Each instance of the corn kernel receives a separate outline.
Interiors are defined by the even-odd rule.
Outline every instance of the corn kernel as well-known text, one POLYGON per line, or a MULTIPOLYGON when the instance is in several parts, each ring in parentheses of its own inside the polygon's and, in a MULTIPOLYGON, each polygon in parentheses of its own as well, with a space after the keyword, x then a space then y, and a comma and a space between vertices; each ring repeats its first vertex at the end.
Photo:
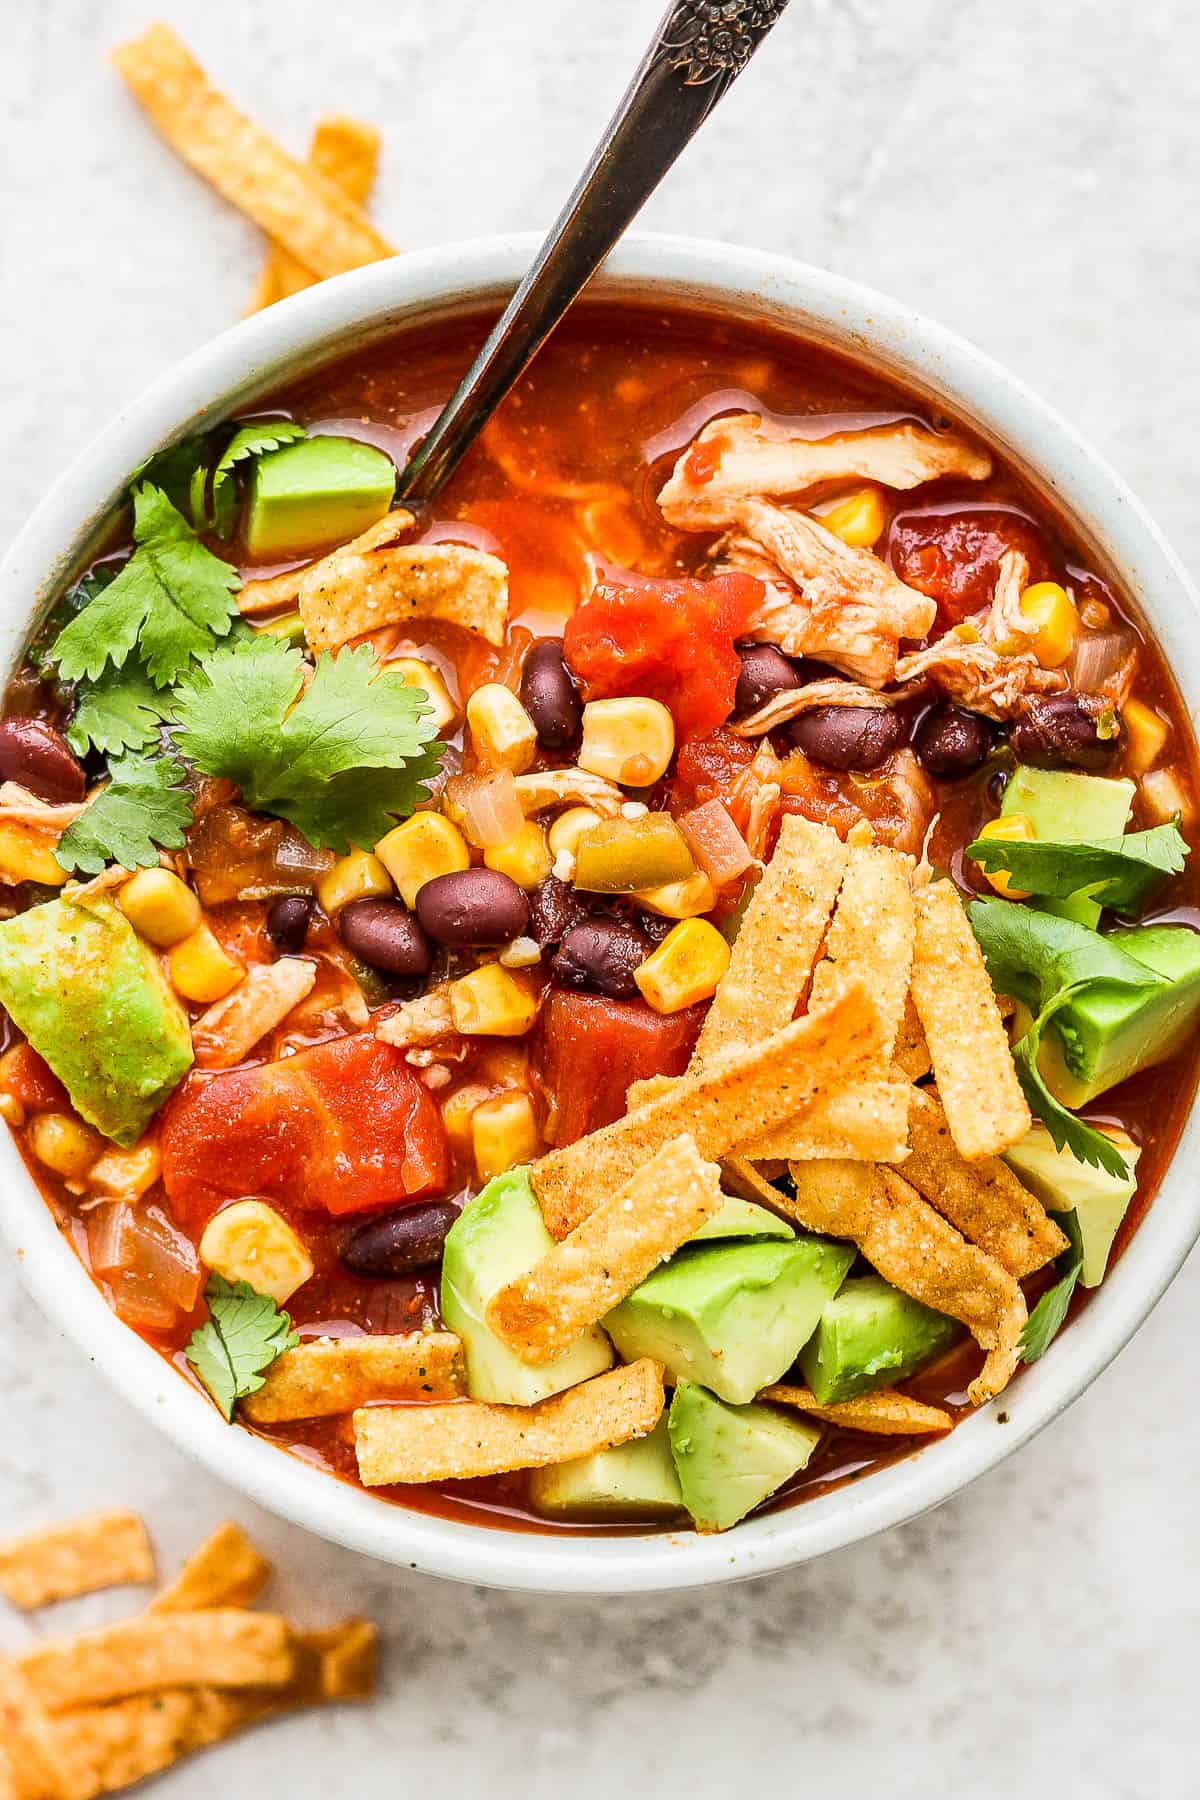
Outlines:
POLYGON ((681 920, 689 919, 709 912, 716 903, 716 890, 710 878, 702 871, 697 870, 694 874, 684 879, 653 888, 641 890, 632 896, 642 908, 659 916, 681 920))
POLYGON ((0 1117, 9 1125, 15 1129, 20 1128, 25 1122, 26 1115, 24 1105, 16 1096, 6 1092, 0 1092, 0 1117))
POLYGON ((1020 611, 1024 619, 1035 627, 1030 646, 1039 663, 1047 669, 1060 667, 1071 654, 1079 628, 1079 619, 1072 597, 1060 584, 1046 581, 1034 584, 1024 590, 1020 599, 1020 611))
POLYGON ((45 831, 14 820, 0 822, 0 877, 7 883, 13 884, 23 881, 32 881, 44 886, 61 886, 68 880, 68 873, 55 859, 52 846, 45 831))
POLYGON ((436 667, 418 658, 401 658, 387 662, 386 671, 400 673, 406 686, 423 689, 432 708, 432 717, 437 730, 440 734, 458 722, 459 710, 450 693, 445 679, 436 667))
POLYGON ((595 825, 601 823, 601 816, 591 808, 584 806, 575 806, 558 815, 549 828, 548 841, 553 856, 557 858, 561 851, 566 851, 574 860, 582 836, 595 825))
POLYGON ((470 853, 465 837, 453 822, 440 813, 422 810, 387 834, 376 846, 377 858, 398 889, 406 905, 412 908, 421 886, 439 876, 470 868, 470 853))
POLYGON ((121 887, 117 896, 117 904, 137 933, 157 948, 169 948, 191 934, 201 924, 201 907, 197 896, 176 874, 165 868, 143 868, 121 887))
POLYGON ((443 1102, 441 1108, 443 1126, 453 1151, 461 1159, 471 1154, 473 1145, 472 1120, 476 1109, 491 1097, 492 1089, 479 1083, 467 1083, 455 1090, 443 1102))
POLYGON ((515 1037, 523 1035, 533 1024, 538 1010, 538 992, 529 980, 504 968, 498 962, 483 965, 452 983, 448 992, 455 1030, 465 1035, 515 1037))
POLYGON ((200 1240, 199 1253, 202 1263, 232 1283, 243 1279, 258 1293, 268 1295, 282 1306, 314 1273, 314 1264, 302 1240, 273 1208, 262 1201, 248 1198, 226 1207, 211 1219, 200 1240))
POLYGON ((177 992, 187 1000, 205 1004, 214 1002, 233 990, 245 977, 245 967, 229 957, 207 925, 202 926, 170 949, 166 956, 170 979, 177 992))
POLYGON ((71 1114, 43 1113, 35 1116, 29 1126, 29 1145, 37 1159, 60 1176, 77 1179, 86 1174, 104 1149, 103 1141, 97 1133, 71 1114))
POLYGON ((821 524, 851 547, 872 548, 882 535, 887 519, 883 498, 876 487, 866 486, 836 500, 813 509, 821 524))
POLYGON ((148 1191, 161 1176, 161 1158, 156 1140, 148 1138, 128 1149, 110 1148, 101 1155, 88 1172, 88 1185, 109 1194, 128 1199, 139 1197, 148 1191))
POLYGON ((659 702, 643 695, 590 701, 583 709, 582 742, 577 766, 625 786, 644 787, 658 780, 669 766, 675 746, 674 722, 668 709, 659 702))
POLYGON ((332 917, 348 904, 364 898, 388 896, 392 893, 392 878, 383 860, 377 855, 361 850, 354 850, 333 863, 319 881, 316 888, 317 897, 326 914, 332 917))
POLYGON ((472 1121, 473 1151, 478 1178, 485 1182, 513 1167, 530 1161, 539 1153, 540 1141, 532 1100, 526 1092, 516 1090, 496 1095, 476 1108, 472 1121))
POLYGON ((1126 766, 1134 775, 1143 775, 1152 767, 1165 745, 1169 734, 1169 725, 1156 711, 1139 700, 1130 699, 1121 710, 1126 742, 1126 766))
POLYGON ((1142 777, 1139 785, 1142 803, 1154 824, 1168 823, 1178 815, 1183 826, 1190 826, 1195 820, 1195 809, 1190 796, 1173 767, 1152 770, 1142 777))
POLYGON ((506 769, 516 775, 528 771, 537 753, 537 729, 521 702, 510 689, 499 683, 488 683, 475 690, 467 701, 466 716, 473 746, 480 761, 485 767, 493 770, 506 769))
MULTIPOLYGON (((1006 841, 1032 841, 1036 835, 1032 820, 1025 814, 1013 813, 998 817, 985 824, 978 833, 981 839, 998 839, 1006 841)), ((998 894, 1009 900, 1022 900, 1029 897, 1028 893, 1012 886, 1009 874, 1006 870, 984 871, 986 880, 998 894)))
POLYGON ((551 871, 554 859, 550 853, 545 830, 535 819, 525 821, 516 834, 504 843, 484 851, 482 860, 488 868, 506 874, 521 888, 531 891, 541 885, 551 871))
POLYGON ((711 997, 729 964, 731 952, 729 944, 715 926, 699 917, 680 921, 634 973, 634 980, 649 1005, 659 1014, 669 1014, 711 997))

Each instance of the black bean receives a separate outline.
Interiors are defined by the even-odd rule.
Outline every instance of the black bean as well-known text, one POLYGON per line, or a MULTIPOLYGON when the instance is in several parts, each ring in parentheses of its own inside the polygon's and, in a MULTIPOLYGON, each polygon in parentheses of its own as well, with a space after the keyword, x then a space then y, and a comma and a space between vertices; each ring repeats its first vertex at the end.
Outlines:
POLYGON ((295 954, 303 949, 314 908, 314 898, 310 895, 283 895, 274 900, 268 910, 266 928, 273 945, 283 955, 295 954))
POLYGON ((653 947, 663 942, 678 921, 645 911, 639 911, 637 917, 638 926, 653 947))
POLYGON ((415 909, 422 928, 439 944, 457 947, 480 947, 504 943, 525 933, 529 922, 529 904, 526 895, 516 883, 504 873, 483 868, 474 868, 435 877, 419 888, 415 909))
POLYGON ((343 1239, 340 1248, 341 1261, 354 1273, 362 1277, 395 1278, 434 1266, 440 1262, 446 1236, 459 1215, 459 1209, 448 1200, 415 1205, 372 1218, 351 1229, 343 1239))
POLYGON ((641 932, 629 922, 595 917, 575 925, 565 936, 551 963, 552 976, 562 985, 616 999, 637 998, 639 991, 633 976, 648 954, 648 944, 641 932))
POLYGON ((1096 695, 1070 693, 1036 697, 1028 701, 1025 712, 1012 727, 1010 743, 1019 762, 1049 769, 1068 767, 1091 769, 1104 768, 1116 754, 1120 739, 1119 719, 1111 703, 1096 695))
POLYGON ((550 875, 529 897, 529 916, 528 933, 543 950, 558 945, 568 930, 587 916, 587 908, 571 885, 550 875))
POLYGON ((339 933, 348 950, 370 966, 392 976, 411 977, 427 975, 434 960, 433 946, 417 918, 401 901, 375 896, 352 902, 344 907, 338 916, 339 933))
POLYGON ((941 702, 931 707, 921 720, 913 737, 913 749, 922 766, 935 778, 951 780, 959 779, 976 769, 988 756, 992 745, 992 729, 981 716, 947 702, 941 702))
POLYGON ((798 716, 788 728, 791 743, 817 764, 843 771, 865 772, 877 768, 898 745, 903 734, 903 724, 899 715, 892 709, 828 705, 814 708, 798 716))
POLYGON ((779 694, 801 686, 801 675, 782 650, 773 644, 752 642, 736 645, 740 666, 734 701, 734 714, 738 716, 752 713, 779 694))
POLYGON ((526 656, 521 675, 520 698, 535 727, 540 747, 551 750, 561 750, 571 742, 580 726, 582 706, 574 681, 564 659, 560 639, 545 639, 535 643, 526 656))
POLYGON ((84 768, 61 733, 46 722, 32 717, 13 717, 0 721, 0 780, 17 782, 43 800, 55 803, 75 802, 83 799, 87 786, 84 768))

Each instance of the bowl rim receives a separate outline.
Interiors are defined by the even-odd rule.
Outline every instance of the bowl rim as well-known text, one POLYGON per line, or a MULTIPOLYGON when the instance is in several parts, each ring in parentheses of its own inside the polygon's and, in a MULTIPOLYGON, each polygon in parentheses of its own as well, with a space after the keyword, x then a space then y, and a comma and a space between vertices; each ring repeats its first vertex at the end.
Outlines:
MULTIPOLYGON (((1158 1301, 1200 1234, 1200 1185, 1186 1179, 1200 1148, 1200 1118, 1193 1108, 1153 1205, 1116 1268, 1048 1358, 1025 1370, 1016 1386, 933 1445, 856 1483, 745 1522, 721 1537, 684 1532, 600 1535, 495 1529, 387 1504, 243 1429, 229 1429, 204 1397, 112 1313, 64 1239, 6 1131, 0 1137, 0 1226, 10 1254, 42 1309, 133 1405, 207 1469, 267 1509, 328 1539, 394 1565, 481 1585, 550 1593, 606 1594, 681 1589, 764 1574, 851 1545, 938 1506, 999 1463, 1064 1410, 1117 1355, 1158 1301)), ((702 239, 636 233, 619 245, 594 285, 597 297, 647 299, 715 308, 817 337, 936 399, 1015 458, 1123 576, 1160 641, 1194 726, 1200 701, 1200 603, 1186 573, 1145 511, 1112 468, 1056 411, 969 342, 883 294, 792 258, 702 239)), ((183 360, 127 405, 48 491, 0 565, 0 666, 9 672, 38 609, 83 559, 132 469, 170 439, 202 429, 317 360, 426 317, 506 298, 540 242, 537 233, 513 233, 412 253, 324 283, 231 328, 183 360)))

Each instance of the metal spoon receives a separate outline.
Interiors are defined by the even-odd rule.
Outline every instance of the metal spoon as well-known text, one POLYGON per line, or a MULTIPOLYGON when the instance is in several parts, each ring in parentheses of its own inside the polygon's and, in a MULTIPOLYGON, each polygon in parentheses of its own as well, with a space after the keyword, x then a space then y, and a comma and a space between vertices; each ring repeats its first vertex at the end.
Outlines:
POLYGON ((594 272, 781 16, 789 0, 676 0, 665 17, 584 173, 528 273, 463 380, 400 475, 397 496, 415 503, 430 502, 453 473, 464 453, 594 272))

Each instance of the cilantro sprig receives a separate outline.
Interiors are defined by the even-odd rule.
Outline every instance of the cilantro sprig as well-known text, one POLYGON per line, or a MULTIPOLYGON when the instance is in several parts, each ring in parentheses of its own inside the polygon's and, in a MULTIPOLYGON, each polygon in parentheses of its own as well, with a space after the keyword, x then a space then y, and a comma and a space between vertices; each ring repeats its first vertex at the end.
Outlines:
POLYGON ((1174 822, 1117 838, 1072 842, 979 838, 967 846, 966 854, 987 872, 1007 871, 1014 887, 1044 898, 1066 898, 1083 892, 1099 905, 1124 914, 1138 913, 1169 876, 1181 873, 1190 850, 1174 822))
POLYGON ((95 683, 82 684, 66 735, 71 746, 82 757, 92 748, 106 755, 145 749, 157 740, 162 717, 163 697, 139 661, 133 659, 120 668, 108 667, 95 683))
POLYGON ((306 428, 296 422, 279 419, 263 419, 246 424, 236 431, 217 462, 212 475, 210 501, 204 513, 208 524, 223 540, 232 534, 236 518, 238 492, 235 474, 237 465, 277 450, 304 437, 306 428))
POLYGON ((1057 1280, 1039 1299, 1028 1319, 1020 1340, 1021 1361, 1031 1364, 1043 1355, 1064 1323, 1083 1268, 1084 1254, 1082 1237, 1076 1211, 1072 1210, 1065 1212, 1051 1212, 1050 1216, 1068 1238, 1068 1247, 1056 1261, 1057 1280))
POLYGON ((53 854, 64 869, 94 876, 114 861, 129 869, 158 865, 160 848, 181 849, 192 814, 191 797, 185 785, 186 771, 177 760, 166 755, 153 760, 128 754, 109 762, 109 781, 61 837, 53 854))
POLYGON ((279 1308, 271 1297, 258 1293, 245 1281, 230 1283, 216 1273, 210 1276, 205 1292, 211 1317, 194 1331, 186 1348, 186 1356, 228 1422, 232 1420, 235 1403, 263 1387, 266 1372, 281 1355, 300 1344, 289 1314, 279 1308))

